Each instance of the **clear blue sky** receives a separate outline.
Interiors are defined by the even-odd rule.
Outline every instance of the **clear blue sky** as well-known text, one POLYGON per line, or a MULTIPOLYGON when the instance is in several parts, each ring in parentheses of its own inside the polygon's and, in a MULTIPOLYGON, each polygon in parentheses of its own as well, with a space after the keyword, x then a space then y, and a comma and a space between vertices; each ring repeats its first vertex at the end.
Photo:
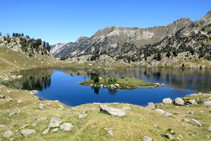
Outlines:
POLYGON ((108 26, 135 27, 145 28, 160 25, 166 25, 182 17, 189 17, 193 21, 197 20, 204 16, 211 8, 211 0, 0 0, 0 30, 5 36, 8 32, 11 36, 12 32, 23 33, 33 38, 40 38, 48 42, 52 45, 57 43, 64 42, 76 41, 79 36, 91 36, 98 30, 108 26))

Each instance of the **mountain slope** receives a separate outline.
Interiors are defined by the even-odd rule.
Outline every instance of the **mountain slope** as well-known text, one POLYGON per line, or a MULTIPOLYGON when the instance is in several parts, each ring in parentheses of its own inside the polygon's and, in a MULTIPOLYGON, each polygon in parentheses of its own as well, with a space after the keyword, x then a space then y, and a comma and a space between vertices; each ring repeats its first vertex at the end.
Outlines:
MULTIPOLYGON (((127 28, 114 26, 112 27, 106 27, 103 29, 96 32, 93 36, 89 38, 85 37, 81 37, 74 43, 71 42, 65 45, 52 53, 54 57, 62 57, 71 56, 69 57, 91 54, 95 53, 96 51, 105 52, 108 54, 115 56, 118 54, 119 55, 123 55, 125 54, 130 55, 130 51, 135 51, 139 49, 143 46, 147 44, 152 44, 159 41, 163 39, 164 37, 173 35, 176 32, 183 27, 193 22, 188 18, 182 18, 166 26, 159 26, 148 28, 143 29, 141 28, 127 28)), ((52 50, 55 48, 53 47, 50 49, 52 50)))

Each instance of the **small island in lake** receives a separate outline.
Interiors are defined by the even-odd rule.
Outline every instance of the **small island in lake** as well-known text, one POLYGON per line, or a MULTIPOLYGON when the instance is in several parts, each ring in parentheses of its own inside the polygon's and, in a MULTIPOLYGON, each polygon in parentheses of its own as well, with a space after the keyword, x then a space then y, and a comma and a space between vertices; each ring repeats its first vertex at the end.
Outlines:
POLYGON ((115 78, 117 77, 112 77, 104 78, 98 77, 100 76, 96 74, 92 74, 90 80, 86 80, 86 81, 79 82, 80 85, 88 85, 92 87, 111 88, 109 89, 134 89, 142 87, 147 88, 154 88, 156 84, 148 82, 134 78, 135 77, 123 77, 119 79, 115 78))

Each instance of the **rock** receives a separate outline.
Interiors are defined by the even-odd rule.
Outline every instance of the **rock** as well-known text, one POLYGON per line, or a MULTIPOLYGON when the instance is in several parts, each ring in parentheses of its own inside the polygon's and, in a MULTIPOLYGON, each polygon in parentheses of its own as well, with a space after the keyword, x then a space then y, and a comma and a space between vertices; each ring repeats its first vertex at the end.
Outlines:
POLYGON ((88 114, 80 114, 79 113, 78 118, 82 119, 80 118, 85 118, 88 114))
POLYGON ((203 113, 204 111, 203 110, 199 110, 198 113, 203 113))
POLYGON ((47 119, 47 117, 43 117, 40 116, 36 117, 36 120, 41 121, 43 121, 47 119))
POLYGON ((163 83, 159 86, 164 87, 165 87, 165 84, 163 83))
POLYGON ((149 136, 144 136, 144 137, 143 141, 152 141, 152 138, 148 137, 149 136))
POLYGON ((183 139, 183 137, 180 133, 179 136, 179 138, 183 139))
POLYGON ((57 109, 62 110, 64 109, 63 105, 58 105, 59 108, 57 109))
POLYGON ((204 106, 211 106, 211 101, 205 101, 204 104, 204 106))
POLYGON ((146 107, 146 108, 153 109, 155 108, 155 104, 153 102, 149 102, 146 107))
POLYGON ((110 130, 108 132, 113 138, 113 132, 114 131, 110 130))
POLYGON ((9 118, 10 117, 16 113, 17 112, 13 112, 9 114, 9 118))
POLYGON ((25 135, 25 137, 33 133, 35 133, 35 130, 31 129, 23 129, 21 132, 24 137, 25 135))
POLYGON ((56 128, 51 131, 53 133, 54 133, 58 131, 58 128, 56 128))
POLYGON ((49 131, 50 128, 45 129, 42 133, 44 135, 46 135, 49 131))
POLYGON ((184 105, 184 100, 180 98, 176 98, 175 100, 175 104, 180 105, 184 105))
POLYGON ((106 105, 100 105, 100 109, 101 111, 105 111, 110 114, 114 116, 122 117, 127 115, 126 114, 123 110, 115 108, 109 107, 106 105))
POLYGON ((175 131, 171 129, 170 132, 172 134, 176 133, 175 132, 175 131))
POLYGON ((61 129, 65 131, 70 131, 74 126, 70 123, 64 123, 60 126, 60 130, 61 129))
POLYGON ((171 135, 163 133, 160 133, 160 135, 167 138, 171 140, 174 140, 174 137, 171 135))
POLYGON ((191 119, 189 122, 189 123, 200 126, 201 127, 202 127, 201 123, 198 121, 194 119, 191 119))
POLYGON ((24 103, 22 101, 18 99, 17 104, 19 104, 24 103))
POLYGON ((126 106, 122 108, 122 110, 127 111, 131 111, 131 108, 127 106, 126 106))
POLYGON ((0 125, 0 128, 4 128, 5 126, 4 125, 0 125))
POLYGON ((206 130, 211 131, 211 126, 208 126, 206 129, 206 130))
POLYGON ((169 117, 173 116, 173 115, 167 112, 164 112, 164 116, 169 117))
POLYGON ((169 98, 165 98, 164 100, 163 98, 163 103, 166 104, 172 104, 172 100, 169 98))
POLYGON ((3 134, 4 138, 9 138, 13 136, 15 134, 11 131, 7 131, 3 134))
POLYGON ((30 124, 34 127, 38 124, 36 123, 35 123, 30 124))
POLYGON ((187 123, 190 121, 188 119, 184 119, 184 122, 187 123))
POLYGON ((159 83, 155 83, 156 88, 157 87, 160 87, 160 84, 159 83))
POLYGON ((162 109, 155 109, 155 111, 160 113, 163 114, 166 112, 162 109))
POLYGON ((48 128, 52 128, 59 127, 62 122, 62 120, 60 119, 54 118, 53 117, 50 121, 48 128))
POLYGON ((114 84, 115 88, 119 88, 120 87, 119 84, 114 84))
POLYGON ((189 103, 193 105, 196 105, 197 104, 195 100, 194 99, 192 100, 188 100, 189 103))
POLYGON ((7 95, 0 95, 0 99, 4 99, 6 96, 7 95))
POLYGON ((21 75, 18 75, 17 78, 20 79, 24 76, 21 75))
POLYGON ((14 99, 10 98, 5 101, 9 102, 14 101, 12 100, 14 99))

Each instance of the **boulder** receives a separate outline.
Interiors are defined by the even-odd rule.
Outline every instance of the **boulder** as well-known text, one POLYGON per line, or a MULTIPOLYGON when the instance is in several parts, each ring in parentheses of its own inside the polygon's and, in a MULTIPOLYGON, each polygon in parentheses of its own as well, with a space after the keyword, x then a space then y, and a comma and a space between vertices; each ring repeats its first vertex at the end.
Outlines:
POLYGON ((194 119, 191 119, 189 122, 189 123, 200 126, 201 127, 202 127, 201 123, 198 121, 194 119))
POLYGON ((208 126, 206 129, 206 130, 211 131, 211 126, 208 126))
POLYGON ((170 140, 174 140, 174 137, 172 135, 163 133, 160 133, 160 135, 169 139, 170 140))
POLYGON ((152 138, 148 137, 149 136, 144 136, 144 137, 143 141, 152 141, 152 138))
POLYGON ((54 133, 58 131, 58 128, 56 128, 51 131, 53 133, 54 133))
POLYGON ((12 100, 14 99, 10 98, 5 101, 9 102, 14 101, 12 100))
POLYGON ((193 105, 196 105, 197 104, 195 100, 194 99, 192 100, 188 100, 189 103, 193 105))
POLYGON ((100 105, 100 110, 103 111, 104 111, 114 116, 122 117, 127 115, 126 114, 123 110, 115 108, 109 107, 106 105, 100 105))
POLYGON ((131 108, 127 106, 126 106, 122 108, 122 110, 127 111, 131 111, 131 108))
POLYGON ((113 138, 113 132, 114 131, 110 130, 108 132, 113 138))
POLYGON ((120 87, 119 84, 114 84, 115 88, 119 88, 120 87))
POLYGON ((62 122, 62 120, 60 119, 54 118, 53 117, 50 121, 48 128, 52 128, 59 127, 62 122))
POLYGON ((9 138, 13 136, 15 134, 11 131, 7 131, 3 134, 4 138, 9 138))
POLYGON ((21 132, 24 137, 25 135, 25 137, 33 133, 35 133, 35 130, 31 129, 23 129, 21 132))
POLYGON ((166 104, 172 104, 172 100, 169 98, 165 98, 164 100, 163 98, 163 103, 166 104))
POLYGON ((211 101, 205 101, 204 104, 204 106, 211 106, 211 101))
POLYGON ((45 129, 42 133, 44 135, 45 135, 49 132, 50 128, 45 129))
POLYGON ((176 98, 175 100, 175 104, 180 105, 184 105, 184 100, 181 98, 176 98))
POLYGON ((74 126, 70 123, 64 123, 60 126, 60 130, 61 129, 65 131, 70 131, 74 126))
POLYGON ((0 99, 4 99, 6 96, 7 95, 0 95, 0 99))
POLYGON ((155 108, 155 104, 153 102, 149 102, 146 107, 146 108, 153 109, 155 108))
POLYGON ((155 109, 155 111, 160 113, 163 114, 166 112, 162 109, 155 109))
POLYGON ((80 118, 85 118, 88 114, 80 114, 79 113, 78 118, 82 119, 80 118))
POLYGON ((19 104, 23 103, 22 100, 18 99, 17 104, 19 104))

